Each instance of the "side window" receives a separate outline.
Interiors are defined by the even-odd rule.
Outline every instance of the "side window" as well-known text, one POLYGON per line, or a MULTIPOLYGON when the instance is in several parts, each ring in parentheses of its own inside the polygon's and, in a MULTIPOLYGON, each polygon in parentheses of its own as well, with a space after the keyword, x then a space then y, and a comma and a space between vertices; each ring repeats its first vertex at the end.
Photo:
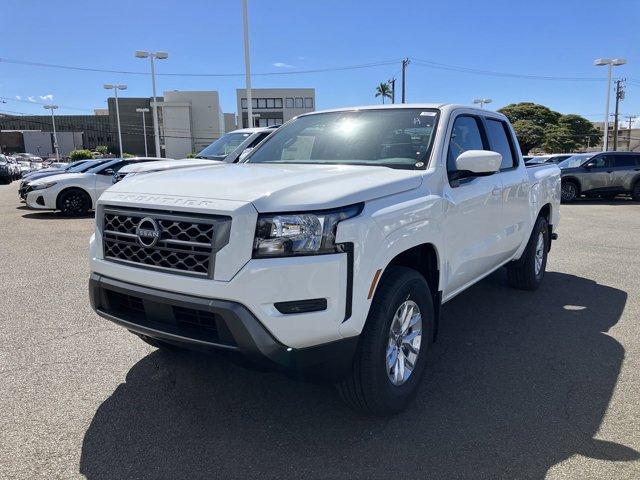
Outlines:
POLYGON ((615 155, 613 159, 613 166, 616 167, 635 167, 636 163, 634 157, 631 155, 615 155))
POLYGON ((264 139, 271 132, 264 132, 256 135, 256 138, 245 147, 246 148, 252 148, 254 147, 264 139))
POLYGON ((501 170, 511 168, 515 166, 513 150, 504 122, 497 120, 486 118, 487 134, 491 150, 501 154, 502 156, 501 170))
POLYGON ((609 155, 600 155, 591 159, 591 160, 587 163, 593 167, 591 168, 604 168, 610 166, 612 162, 611 161, 611 156, 609 155))
POLYGON ((449 143, 447 158, 447 171, 452 172, 457 171, 455 161, 460 154, 469 150, 483 150, 484 148, 479 122, 475 117, 467 116, 460 116, 455 119, 449 143))

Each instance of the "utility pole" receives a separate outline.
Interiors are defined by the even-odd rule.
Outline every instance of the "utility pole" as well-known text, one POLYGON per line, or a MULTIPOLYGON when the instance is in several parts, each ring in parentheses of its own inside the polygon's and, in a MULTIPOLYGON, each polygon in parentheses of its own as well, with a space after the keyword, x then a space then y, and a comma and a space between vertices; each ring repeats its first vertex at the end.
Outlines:
POLYGON ((402 76, 401 80, 402 84, 401 101, 404 105, 406 99, 405 86, 406 72, 406 68, 407 66, 410 62, 408 58, 404 58, 402 61, 402 76))
POLYGON ((637 117, 632 115, 628 115, 626 118, 628 119, 628 151, 632 151, 631 148, 631 141, 632 121, 637 117))
POLYGON ((395 104, 395 81, 396 81, 395 77, 392 77, 392 78, 388 80, 388 82, 391 86, 392 94, 391 101, 392 99, 392 104, 395 104))
POLYGON ((616 101, 615 105, 614 122, 614 138, 613 151, 617 151, 618 143, 618 133, 619 121, 618 123, 619 115, 619 102, 624 99, 624 88, 622 84, 626 79, 620 79, 615 81, 615 88, 616 96, 615 94, 616 101))
MULTIPOLYGON (((247 0, 242 0, 243 26, 244 53, 245 73, 245 89, 246 93, 248 126, 250 128, 254 127, 253 117, 252 102, 251 77, 250 64, 249 26, 248 11, 248 5, 247 0)), ((243 112, 238 112, 241 117, 243 112)))

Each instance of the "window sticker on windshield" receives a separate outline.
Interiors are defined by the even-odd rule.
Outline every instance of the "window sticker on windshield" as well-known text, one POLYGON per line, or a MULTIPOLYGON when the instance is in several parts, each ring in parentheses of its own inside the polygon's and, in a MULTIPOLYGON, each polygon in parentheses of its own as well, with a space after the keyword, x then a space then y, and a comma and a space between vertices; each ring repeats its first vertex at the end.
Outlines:
POLYGON ((425 111, 420 113, 420 116, 427 116, 432 117, 436 115, 436 112, 425 111))

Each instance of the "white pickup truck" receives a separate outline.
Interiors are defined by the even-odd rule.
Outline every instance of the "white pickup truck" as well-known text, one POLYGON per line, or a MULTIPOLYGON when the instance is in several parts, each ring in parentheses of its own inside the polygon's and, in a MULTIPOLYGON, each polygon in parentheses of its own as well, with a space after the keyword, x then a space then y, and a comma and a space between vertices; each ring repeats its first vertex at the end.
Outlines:
POLYGON ((522 289, 536 289, 544 277, 547 255, 559 221, 560 171, 554 164, 525 168, 512 127, 503 115, 485 110, 446 104, 409 104, 333 110, 302 115, 284 125, 248 155, 244 163, 183 169, 134 177, 107 190, 98 201, 96 231, 90 242, 91 269, 90 300, 96 312, 160 348, 182 347, 229 351, 277 369, 318 373, 335 381, 343 398, 354 407, 377 414, 395 413, 407 405, 427 368, 427 353, 437 334, 441 305, 500 267, 506 267, 511 286, 522 289))

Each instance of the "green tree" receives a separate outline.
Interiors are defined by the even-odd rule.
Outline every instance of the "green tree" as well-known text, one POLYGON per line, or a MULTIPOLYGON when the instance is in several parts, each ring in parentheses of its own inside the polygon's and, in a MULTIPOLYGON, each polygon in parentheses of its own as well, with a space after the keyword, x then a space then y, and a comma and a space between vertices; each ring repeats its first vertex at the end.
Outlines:
POLYGON ((548 153, 568 153, 576 150, 578 143, 567 126, 558 124, 556 125, 548 125, 544 131, 544 140, 542 144, 543 149, 548 153))
POLYGON ((507 105, 498 111, 506 116, 512 124, 519 120, 526 120, 544 128, 550 124, 557 124, 562 115, 559 113, 552 110, 545 106, 529 102, 522 102, 520 103, 507 105))
POLYGON ((123 153, 122 157, 126 159, 127 158, 131 158, 135 157, 135 155, 128 153, 124 152, 126 153, 123 153))
POLYGON ((92 159, 93 157, 93 152, 90 150, 84 149, 80 149, 82 150, 74 150, 70 152, 69 157, 71 161, 74 161, 88 159, 92 159))
POLYGON ((532 121, 523 119, 519 119, 512 123, 512 125, 516 133, 519 145, 522 152, 525 156, 532 149, 541 146, 545 137, 545 129, 532 121))
POLYGON ((382 97, 382 102, 384 105, 385 101, 385 98, 392 98, 392 91, 388 83, 380 83, 376 88, 375 98, 376 97, 382 97))
POLYGON ((597 146, 601 140, 601 133, 589 120, 579 115, 573 114, 561 115, 557 124, 567 129, 575 142, 575 147, 597 146))
POLYGON ((96 152, 102 155, 104 155, 108 153, 108 147, 105 145, 97 145, 95 149, 96 152))

